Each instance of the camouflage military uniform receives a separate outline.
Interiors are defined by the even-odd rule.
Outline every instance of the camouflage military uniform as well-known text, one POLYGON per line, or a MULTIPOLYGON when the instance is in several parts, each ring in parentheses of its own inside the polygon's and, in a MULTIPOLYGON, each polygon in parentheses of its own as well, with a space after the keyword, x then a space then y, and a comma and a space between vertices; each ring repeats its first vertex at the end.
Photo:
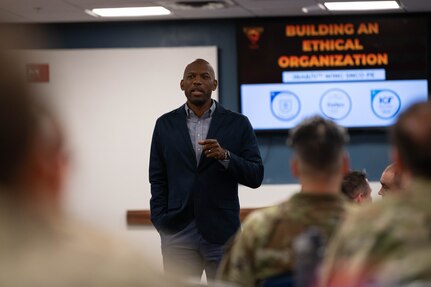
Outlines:
POLYGON ((263 279, 293 270, 292 243, 295 237, 311 226, 318 227, 325 237, 331 236, 343 216, 346 202, 342 195, 320 194, 311 194, 302 192, 295 195, 289 200, 275 206, 256 211, 249 215, 243 224, 243 233, 239 232, 234 239, 232 246, 223 259, 219 270, 218 279, 233 282, 243 286, 256 286, 263 279))
POLYGON ((322 269, 320 286, 348 287, 353 286, 431 286, 431 181, 415 180, 408 191, 384 199, 364 209, 357 210, 348 215, 338 234, 334 238, 328 250, 322 269))

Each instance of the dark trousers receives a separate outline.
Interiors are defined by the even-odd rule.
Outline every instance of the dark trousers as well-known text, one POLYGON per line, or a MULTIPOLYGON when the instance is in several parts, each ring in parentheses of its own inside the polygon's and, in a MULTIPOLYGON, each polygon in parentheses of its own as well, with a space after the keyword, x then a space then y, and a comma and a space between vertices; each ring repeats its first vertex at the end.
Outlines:
POLYGON ((207 242, 200 234, 197 229, 195 221, 192 221, 185 229, 175 234, 169 235, 161 233, 162 251, 164 268, 165 272, 200 279, 204 270, 208 279, 211 280, 215 279, 217 269, 222 258, 224 249, 222 244, 215 244, 207 242))

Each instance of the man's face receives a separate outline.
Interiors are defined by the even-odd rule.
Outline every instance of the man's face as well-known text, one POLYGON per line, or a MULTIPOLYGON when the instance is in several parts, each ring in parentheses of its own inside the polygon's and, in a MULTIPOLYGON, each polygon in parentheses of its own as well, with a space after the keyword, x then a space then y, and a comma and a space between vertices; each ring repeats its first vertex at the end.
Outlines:
POLYGON ((395 176, 394 172, 388 171, 384 171, 380 179, 381 187, 381 188, 378 193, 379 195, 383 197, 389 194, 396 192, 395 176))
POLYGON ((187 98, 187 102, 192 104, 196 106, 202 106, 210 101, 212 92, 217 88, 217 80, 215 80, 214 73, 211 67, 206 63, 202 61, 196 61, 186 67, 184 74, 183 79, 180 84, 182 90, 184 91, 187 98))

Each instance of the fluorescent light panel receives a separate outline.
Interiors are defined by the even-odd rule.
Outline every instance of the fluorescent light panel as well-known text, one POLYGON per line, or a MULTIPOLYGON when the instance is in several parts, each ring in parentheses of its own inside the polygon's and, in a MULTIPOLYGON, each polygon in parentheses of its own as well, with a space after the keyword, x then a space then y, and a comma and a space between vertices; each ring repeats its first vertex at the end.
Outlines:
POLYGON ((172 13, 165 8, 161 6, 152 6, 150 7, 132 7, 110 8, 96 8, 91 10, 91 12, 99 16, 104 17, 129 17, 146 16, 150 16, 167 15, 172 13))
POLYGON ((327 9, 333 11, 342 11, 375 10, 397 9, 401 8, 396 1, 353 1, 349 2, 325 2, 324 4, 327 9))

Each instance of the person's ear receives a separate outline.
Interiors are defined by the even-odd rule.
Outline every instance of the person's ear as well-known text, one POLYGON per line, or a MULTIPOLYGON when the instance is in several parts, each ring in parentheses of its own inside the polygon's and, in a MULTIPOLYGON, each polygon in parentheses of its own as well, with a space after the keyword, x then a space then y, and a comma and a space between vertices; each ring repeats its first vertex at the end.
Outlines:
POLYGON ((347 152, 346 151, 343 155, 342 164, 342 174, 345 175, 350 171, 350 161, 349 156, 347 152))
POLYGON ((217 80, 213 80, 213 84, 212 91, 215 91, 217 87, 218 83, 218 81, 217 80))
POLYGON ((54 193, 51 195, 59 194, 61 193, 65 181, 65 177, 68 164, 68 158, 64 152, 60 150, 51 150, 46 155, 43 161, 41 161, 40 172, 44 179, 44 183, 47 189, 54 193))
POLYGON ((61 151, 46 145, 46 143, 41 140, 36 140, 27 160, 25 176, 23 179, 26 186, 29 186, 28 191, 28 197, 39 201, 44 204, 59 204, 65 178, 67 163, 67 158, 61 151))
POLYGON ((183 92, 185 89, 184 84, 184 80, 181 80, 180 83, 180 87, 183 92))
POLYGON ((299 164, 297 159, 295 158, 294 157, 291 161, 290 166, 291 164, 291 171, 293 176, 297 178, 299 178, 300 173, 299 168, 299 164))
POLYGON ((359 203, 358 204, 362 203, 362 202, 364 199, 363 195, 364 194, 360 193, 354 198, 355 203, 359 203))
POLYGON ((394 165, 394 173, 399 175, 402 174, 405 168, 404 164, 400 158, 400 156, 397 148, 393 147, 391 151, 391 157, 393 161, 394 165))

